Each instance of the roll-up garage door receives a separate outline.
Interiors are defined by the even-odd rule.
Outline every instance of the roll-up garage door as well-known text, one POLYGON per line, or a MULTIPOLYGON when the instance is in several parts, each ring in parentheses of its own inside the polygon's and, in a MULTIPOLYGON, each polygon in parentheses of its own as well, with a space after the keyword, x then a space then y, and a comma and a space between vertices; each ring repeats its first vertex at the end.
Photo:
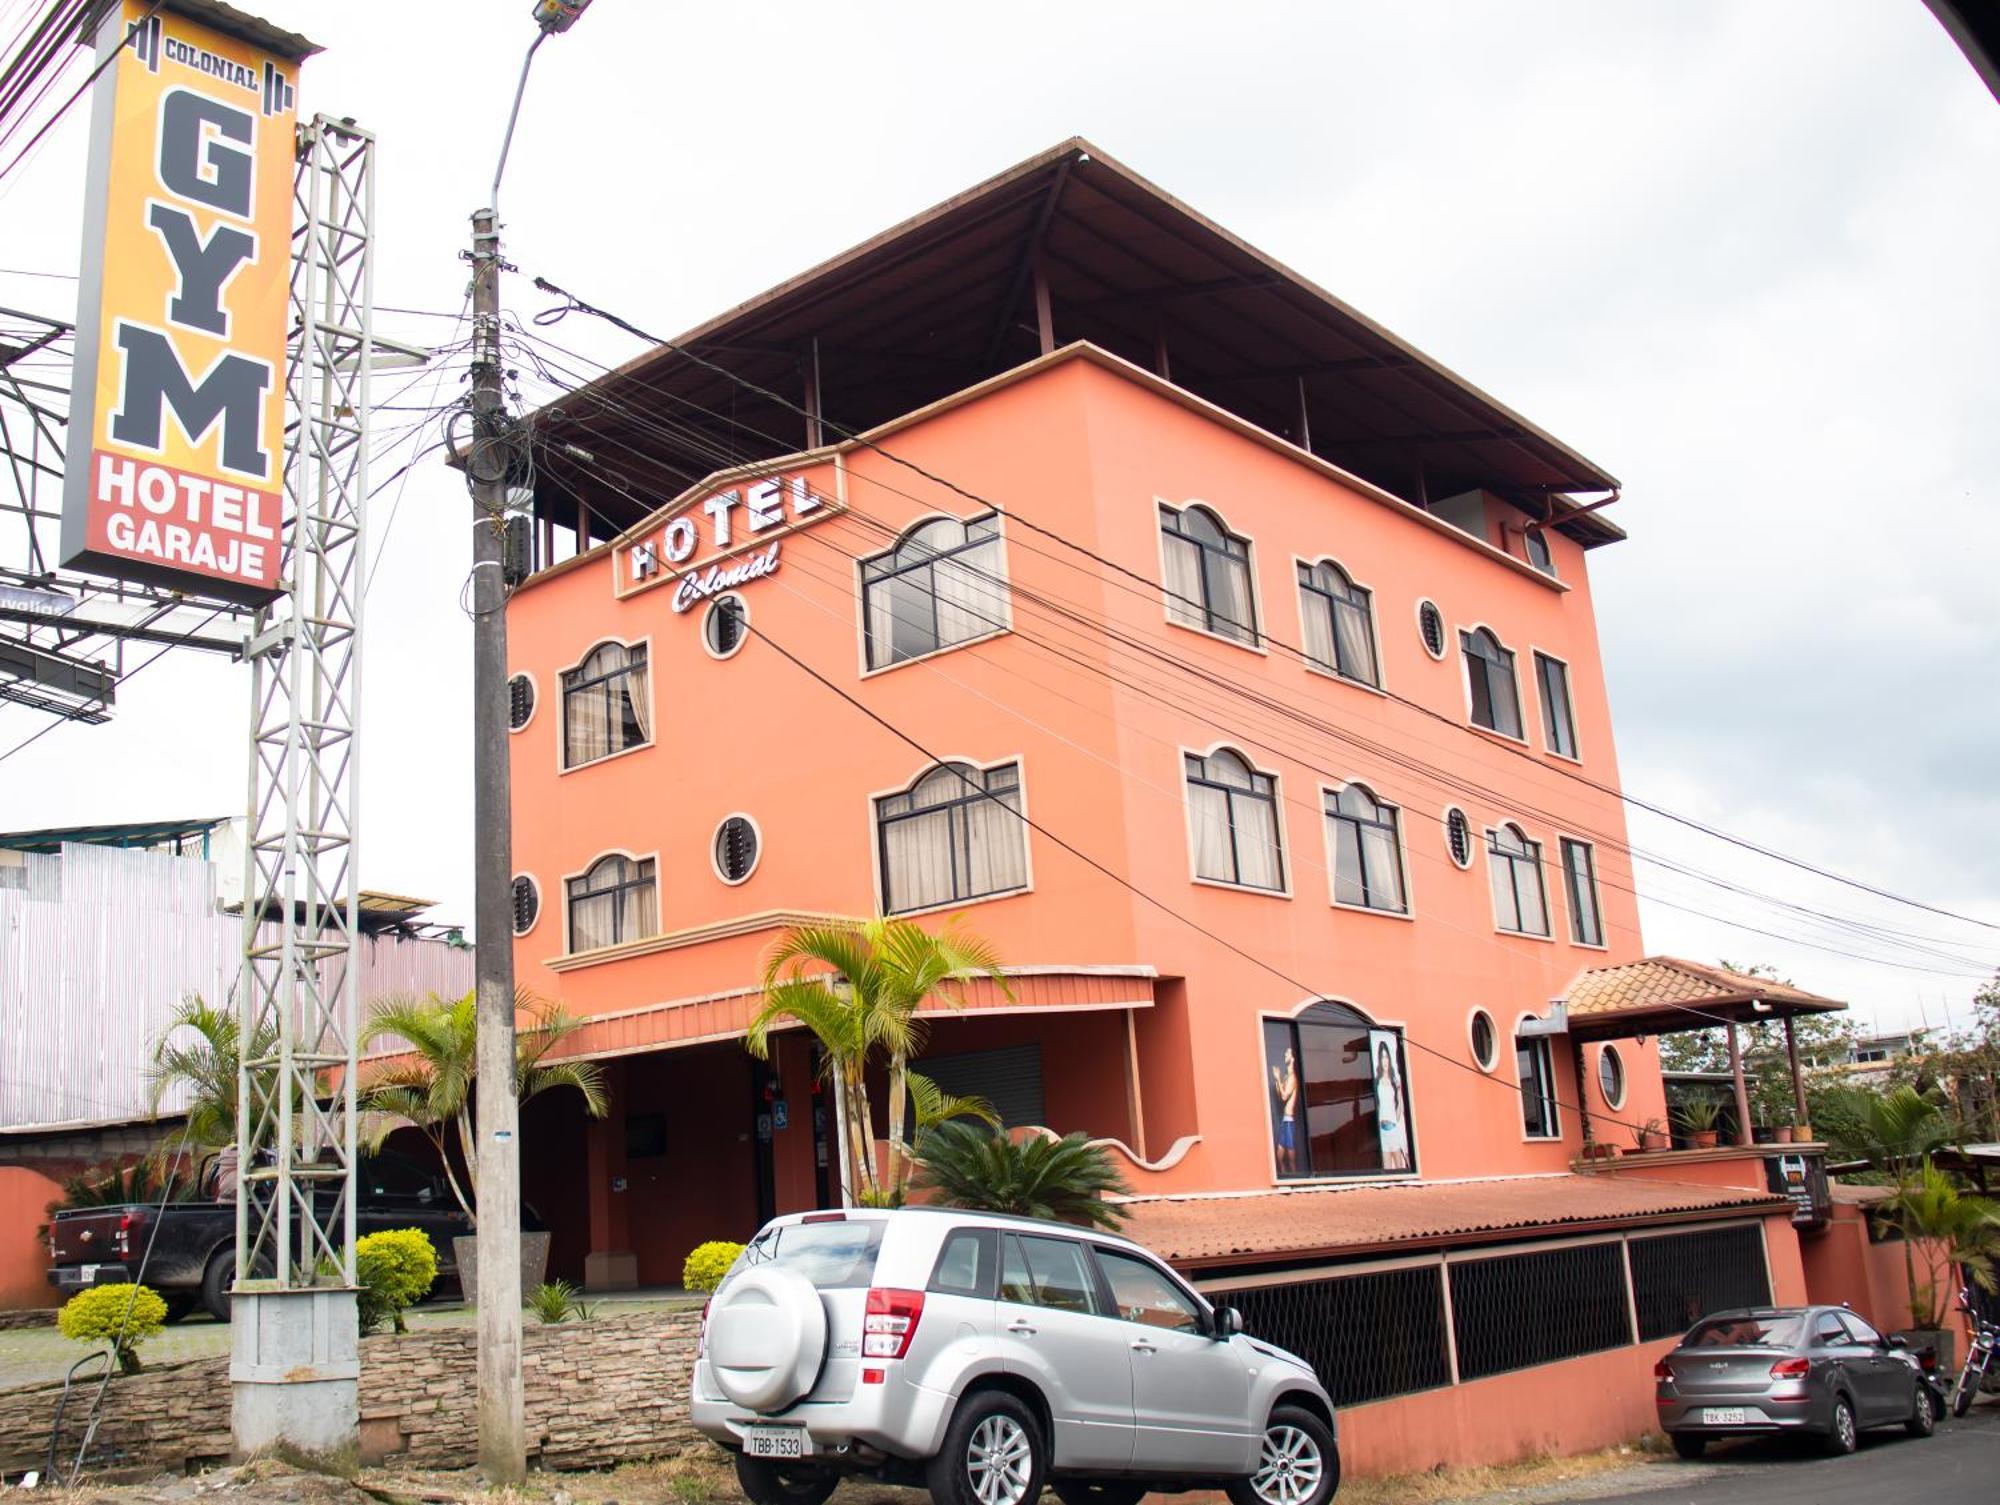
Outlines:
POLYGON ((955 1096, 978 1096, 990 1103, 1007 1128, 1046 1124, 1040 1045, 1032 1044, 981 1051, 932 1056, 912 1062, 912 1069, 934 1081, 942 1091, 955 1096))

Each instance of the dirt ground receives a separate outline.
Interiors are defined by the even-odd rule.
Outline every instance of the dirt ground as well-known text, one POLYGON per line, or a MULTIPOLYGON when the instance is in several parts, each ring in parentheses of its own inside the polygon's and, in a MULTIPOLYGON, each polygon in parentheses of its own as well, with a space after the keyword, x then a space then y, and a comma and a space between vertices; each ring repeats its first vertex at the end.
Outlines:
MULTIPOLYGON (((533 1475, 520 1489, 488 1489, 475 1472, 406 1472, 390 1469, 366 1470, 354 1482, 305 1473, 274 1463, 260 1463, 188 1477, 164 1476, 150 1481, 86 1484, 74 1491, 44 1490, 33 1496, 52 1505, 136 1505, 140 1502, 215 1502, 219 1505, 536 1505, 733 1505, 742 1498, 726 1461, 705 1447, 678 1457, 600 1472, 533 1475)), ((1586 1500, 1628 1489, 1651 1477, 1662 1455, 1639 1447, 1627 1447, 1567 1458, 1526 1460, 1515 1464, 1343 1483, 1337 1505, 1543 1505, 1586 1500)), ((920 1491, 848 1483, 838 1491, 830 1505, 920 1505, 929 1498, 920 1491)), ((1225 1505, 1221 1495, 1166 1496, 1187 1505, 1225 1505)))

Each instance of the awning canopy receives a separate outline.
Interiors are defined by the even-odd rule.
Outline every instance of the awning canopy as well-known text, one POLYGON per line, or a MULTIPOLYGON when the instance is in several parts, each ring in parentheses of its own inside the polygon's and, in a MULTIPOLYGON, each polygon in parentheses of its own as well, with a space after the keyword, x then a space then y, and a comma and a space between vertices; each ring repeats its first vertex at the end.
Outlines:
POLYGON ((1587 970, 1574 979, 1562 1001, 1571 1038, 1583 1041, 1649 1036, 1711 1028, 1727 1023, 1756 1024, 1799 1015, 1842 1011, 1847 1005, 1774 980, 1672 957, 1657 956, 1626 964, 1587 970))
POLYGON ((1616 477, 1351 307, 1078 138, 1070 139, 677 337, 533 414, 537 512, 568 526, 586 508, 589 541, 612 538, 667 499, 728 465, 786 455, 817 442, 794 404, 823 416, 828 440, 877 427, 1063 345, 1085 341, 1109 351, 1418 505, 1483 487, 1590 547, 1624 537, 1618 526, 1565 494, 1614 492, 1616 477))

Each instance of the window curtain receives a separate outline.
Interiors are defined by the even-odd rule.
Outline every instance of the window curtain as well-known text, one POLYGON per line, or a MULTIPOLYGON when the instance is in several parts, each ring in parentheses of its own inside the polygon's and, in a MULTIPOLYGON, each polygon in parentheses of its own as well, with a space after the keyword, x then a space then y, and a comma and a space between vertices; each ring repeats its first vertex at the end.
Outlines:
POLYGON ((1334 627, 1338 637, 1339 665, 1341 672, 1371 685, 1378 682, 1373 639, 1367 608, 1344 600, 1333 606, 1334 627))
POLYGON ((1017 790, 988 797, 963 808, 963 849, 968 898, 1026 886, 1026 826, 1019 814, 1019 794, 1017 790))
POLYGON ((564 693, 566 766, 576 766, 605 756, 612 751, 610 703, 603 684, 597 684, 564 693))
POLYGON ((1244 641, 1254 641, 1247 562, 1209 549, 1204 556, 1209 609, 1213 619, 1210 624, 1214 630, 1244 641))
POLYGON ((1335 858, 1335 901, 1344 904, 1361 905, 1367 903, 1359 827, 1355 822, 1329 816, 1334 836, 1335 858))
POLYGON ((1401 910, 1405 907, 1401 872, 1393 812, 1384 811, 1388 825, 1364 825, 1358 830, 1371 901, 1376 908, 1401 910))
POLYGON ((1496 922, 1501 929, 1517 931, 1523 929, 1516 893, 1512 861, 1501 853, 1489 851, 1489 870, 1496 922))
POLYGON ((1311 661, 1331 670, 1339 670, 1331 618, 1332 606, 1328 599, 1317 591, 1302 589, 1301 594, 1304 647, 1311 661))
POLYGON ((570 949, 574 952, 585 951, 612 944, 615 924, 615 895, 606 894, 572 899, 570 914, 570 949))
POLYGON ((896 820, 887 827, 884 842, 888 907, 893 912, 922 908, 950 901, 953 896, 951 851, 950 812, 941 810, 930 814, 896 820))
POLYGON ((1274 801, 1248 796, 1230 796, 1230 810, 1236 827, 1236 851, 1241 883, 1272 889, 1283 887, 1274 801))
POLYGON ((1223 790, 1203 785, 1190 785, 1189 792, 1194 837, 1196 873, 1201 877, 1226 882, 1238 882, 1231 856, 1228 796, 1223 790))
POLYGON ((630 666, 622 681, 612 681, 614 691, 621 689, 629 706, 631 723, 638 728, 638 743, 651 742, 650 699, 648 691, 648 663, 642 651, 634 650, 630 666))
POLYGON ((1545 935, 1549 933, 1545 896, 1537 852, 1530 843, 1531 857, 1514 860, 1512 864, 1518 909, 1521 921, 1519 928, 1530 934, 1545 935))
POLYGON ((1006 625, 1005 583, 1000 577, 999 540, 993 539, 938 562, 932 570, 936 598, 939 647, 978 637, 1006 625))
POLYGON ((1193 542, 1168 533, 1163 537, 1166 569, 1164 584, 1168 595, 1168 612, 1170 620, 1183 625, 1202 627, 1206 626, 1202 572, 1202 550, 1193 542))
POLYGON ((1521 733, 1519 702, 1510 660, 1503 663, 1486 663, 1486 671, 1489 681, 1489 694, 1493 715, 1493 728, 1509 736, 1519 737, 1521 733))

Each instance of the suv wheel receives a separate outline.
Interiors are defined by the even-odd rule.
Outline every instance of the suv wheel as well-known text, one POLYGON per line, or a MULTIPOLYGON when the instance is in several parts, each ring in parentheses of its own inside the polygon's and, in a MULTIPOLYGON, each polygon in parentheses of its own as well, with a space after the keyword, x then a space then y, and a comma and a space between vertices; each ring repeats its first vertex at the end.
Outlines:
POLYGON ((739 1486, 752 1505, 820 1505, 831 1495, 839 1481, 833 1470, 807 1464, 778 1463, 765 1459, 748 1457, 738 1453, 735 1464, 739 1486))
POLYGON ((1047 1469, 1046 1445, 1038 1422, 1027 1406, 1011 1394, 985 1390, 969 1396, 958 1408, 939 1454, 927 1466, 927 1481, 935 1505, 1032 1505, 1042 1491, 1047 1469))
POLYGON ((1264 1433, 1255 1472, 1248 1478, 1230 1482, 1226 1491, 1233 1505, 1323 1505, 1333 1497, 1340 1475, 1339 1457, 1331 1431, 1320 1418, 1298 1407, 1282 1406, 1273 1411, 1264 1433))

